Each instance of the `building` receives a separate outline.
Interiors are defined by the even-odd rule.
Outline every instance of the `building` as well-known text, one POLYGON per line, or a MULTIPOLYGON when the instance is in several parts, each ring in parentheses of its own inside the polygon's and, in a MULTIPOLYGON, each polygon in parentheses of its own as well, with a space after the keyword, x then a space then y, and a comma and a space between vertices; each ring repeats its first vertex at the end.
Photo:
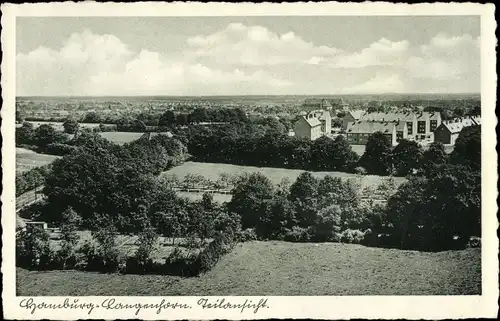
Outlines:
POLYGON ((328 110, 332 109, 332 106, 328 100, 324 99, 313 98, 311 99, 306 99, 303 104, 303 108, 309 110, 328 110))
POLYGON ((318 118, 314 117, 309 118, 304 116, 300 116, 298 120, 295 122, 294 127, 295 137, 306 138, 310 140, 315 140, 323 135, 321 128, 321 122, 318 118))
POLYGON ((337 108, 343 111, 348 111, 349 109, 349 104, 346 102, 341 98, 337 99, 335 99, 331 101, 332 106, 335 108, 337 108))
POLYGON ((454 145, 460 133, 465 127, 476 126, 480 125, 481 121, 480 117, 476 116, 465 116, 467 117, 443 121, 434 132, 434 139, 436 142, 440 142, 445 145, 454 145))
POLYGON ((415 140, 429 140, 434 141, 434 132, 437 128, 442 122, 441 116, 439 112, 422 112, 417 114, 417 131, 415 135, 415 140))
POLYGON ((343 123, 342 127, 345 131, 347 129, 348 125, 348 123, 353 122, 359 121, 361 118, 365 113, 363 110, 355 110, 351 111, 348 111, 343 118, 343 123))
POLYGON ((361 115, 353 115, 352 112, 347 114, 346 115, 343 120, 345 126, 350 122, 358 120, 376 122, 405 122, 407 127, 407 138, 419 141, 424 140, 433 140, 433 133, 442 122, 440 112, 420 112, 418 113, 406 111, 407 112, 377 112, 367 113, 361 112, 361 115))
POLYGON ((393 146, 397 145, 400 139, 406 139, 408 135, 407 123, 402 121, 391 122, 366 121, 362 120, 350 123, 349 122, 346 132, 348 143, 352 145, 365 145, 367 142, 369 137, 376 132, 382 132, 389 140, 393 146))
POLYGON ((408 138, 413 138, 415 135, 415 129, 417 125, 417 117, 415 113, 407 112, 394 112, 390 113, 378 112, 371 113, 366 113, 362 115, 361 120, 365 121, 386 122, 405 122, 407 126, 407 132, 408 138))
POLYGON ((331 128, 332 118, 329 110, 314 110, 310 112, 309 112, 307 116, 307 118, 317 118, 321 123, 321 130, 324 135, 331 134, 331 128))

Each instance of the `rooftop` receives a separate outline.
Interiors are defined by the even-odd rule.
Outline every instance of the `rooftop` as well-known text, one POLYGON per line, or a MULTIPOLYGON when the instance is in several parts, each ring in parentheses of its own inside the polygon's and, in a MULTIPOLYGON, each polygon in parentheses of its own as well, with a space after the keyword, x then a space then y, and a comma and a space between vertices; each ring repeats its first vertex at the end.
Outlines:
POLYGON ((363 121, 359 121, 355 122, 348 122, 347 133, 360 133, 371 134, 379 131, 383 133, 392 133, 397 123, 393 122, 385 122, 363 121))

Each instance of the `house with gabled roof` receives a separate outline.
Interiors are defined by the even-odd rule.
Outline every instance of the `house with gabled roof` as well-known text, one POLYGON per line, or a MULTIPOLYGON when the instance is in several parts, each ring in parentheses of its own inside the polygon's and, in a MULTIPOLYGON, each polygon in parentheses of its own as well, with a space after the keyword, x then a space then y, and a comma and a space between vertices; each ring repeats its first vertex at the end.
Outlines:
POLYGON ((365 145, 371 135, 377 132, 383 133, 389 140, 393 146, 397 145, 399 140, 408 138, 407 123, 402 121, 392 122, 366 121, 362 120, 360 121, 350 122, 346 130, 347 140, 350 145, 365 145))
POLYGON ((332 118, 329 110, 314 110, 310 112, 309 112, 307 116, 307 118, 317 118, 321 123, 321 129, 323 133, 323 134, 328 135, 326 134, 331 134, 331 122, 332 118))
POLYGON ((321 122, 318 118, 314 117, 300 116, 296 122, 295 121, 294 127, 295 137, 306 138, 310 140, 315 140, 323 135, 321 128, 321 122))
POLYGON ((440 142, 445 145, 454 145, 460 133, 464 128, 472 126, 478 126, 481 124, 480 117, 472 116, 473 117, 467 116, 466 117, 447 120, 443 121, 434 132, 434 139, 436 142, 440 142))
POLYGON ((365 113, 365 111, 361 110, 351 110, 346 113, 342 120, 343 124, 342 127, 345 131, 347 129, 348 125, 348 123, 353 122, 359 121, 365 113))

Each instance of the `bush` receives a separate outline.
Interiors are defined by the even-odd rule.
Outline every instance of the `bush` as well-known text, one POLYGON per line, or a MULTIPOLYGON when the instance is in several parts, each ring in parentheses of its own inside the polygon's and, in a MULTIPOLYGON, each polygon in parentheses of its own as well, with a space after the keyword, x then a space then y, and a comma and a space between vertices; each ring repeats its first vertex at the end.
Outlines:
POLYGON ((49 236, 46 230, 39 226, 34 226, 20 232, 19 238, 16 244, 16 261, 19 266, 27 268, 44 269, 48 268, 52 263, 54 258, 54 254, 50 246, 49 236))
POLYGON ((311 238, 311 236, 310 229, 296 226, 295 226, 285 234, 285 241, 294 242, 309 242, 311 238))
POLYGON ((146 265, 147 262, 150 261, 152 252, 156 249, 158 240, 158 236, 156 232, 152 227, 148 226, 141 233, 138 240, 139 246, 135 254, 135 258, 136 258, 139 264, 146 265))
POLYGON ((234 234, 233 236, 232 234, 228 235, 220 232, 218 232, 214 239, 204 250, 200 252, 199 257, 199 272, 202 273, 208 271, 213 268, 218 261, 222 258, 222 256, 231 251, 235 244, 234 234))
POLYGON ((85 244, 83 250, 84 254, 87 259, 87 269, 95 271, 106 272, 118 272, 124 263, 124 258, 116 244, 116 238, 115 229, 112 227, 104 227, 92 232, 92 235, 96 242, 95 244, 89 243, 85 244))
POLYGON ((353 171, 356 174, 362 175, 366 175, 367 174, 367 170, 363 167, 361 166, 357 166, 359 167, 355 167, 353 171))
POLYGON ((378 236, 376 232, 375 234, 371 229, 367 229, 364 233, 362 242, 360 242, 364 245, 369 246, 376 246, 379 244, 378 240, 378 236))
POLYGON ((364 233, 359 230, 354 230, 348 229, 341 233, 341 242, 346 243, 359 244, 363 241, 364 237, 364 233))
POLYGON ((480 248, 481 246, 481 238, 477 237, 471 237, 467 245, 468 248, 480 248))
POLYGON ((69 154, 77 150, 79 148, 76 146, 60 143, 51 143, 44 147, 41 151, 48 154, 62 156, 69 154))
POLYGON ((238 240, 241 242, 246 242, 253 241, 257 240, 257 235, 254 228, 248 228, 238 233, 238 240))

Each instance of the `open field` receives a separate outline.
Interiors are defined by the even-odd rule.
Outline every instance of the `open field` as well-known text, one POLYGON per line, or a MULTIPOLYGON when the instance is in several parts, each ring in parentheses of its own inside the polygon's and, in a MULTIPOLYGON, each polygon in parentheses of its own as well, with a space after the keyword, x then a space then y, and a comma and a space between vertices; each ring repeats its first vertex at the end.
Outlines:
POLYGON ((126 143, 129 143, 136 140, 140 138, 145 133, 127 132, 101 132, 100 135, 105 138, 117 144, 122 145, 126 143))
POLYGON ((195 278, 186 278, 170 276, 105 274, 73 271, 54 271, 38 272, 17 268, 17 295, 26 296, 65 296, 112 295, 119 296, 210 295, 469 295, 481 293, 481 270, 480 249, 472 249, 431 253, 365 247, 358 245, 326 243, 252 242, 237 245, 234 251, 225 256, 210 272, 195 278))
MULTIPOLYGON (((36 128, 44 124, 53 126, 56 130, 64 131, 63 125, 63 122, 45 121, 25 121, 33 124, 34 128, 36 128)), ((99 123, 79 123, 81 128, 92 128, 99 127, 99 123)), ((23 125, 21 124, 16 124, 16 127, 20 127, 23 125)))
POLYGON ((40 154, 30 150, 16 147, 16 172, 21 173, 29 170, 33 168, 43 166, 52 163, 56 159, 60 158, 60 156, 49 155, 45 154, 40 154))
MULTIPOLYGON (((188 173, 201 175, 210 180, 216 181, 221 173, 226 173, 232 175, 237 175, 247 173, 259 172, 268 177, 274 184, 279 184, 285 176, 293 183, 304 170, 293 169, 273 168, 246 166, 216 163, 187 162, 162 173, 162 175, 175 175, 179 178, 183 178, 188 173)), ((367 186, 378 186, 385 177, 370 175, 359 176, 355 174, 340 172, 310 172, 316 177, 321 178, 327 175, 334 177, 339 177, 345 179, 352 178, 357 179, 361 179, 361 183, 363 188, 367 186)), ((403 177, 393 177, 397 185, 401 184, 407 180, 403 177)))
POLYGON ((366 145, 351 145, 352 150, 357 154, 359 155, 357 156, 362 156, 364 154, 366 147, 366 145))

